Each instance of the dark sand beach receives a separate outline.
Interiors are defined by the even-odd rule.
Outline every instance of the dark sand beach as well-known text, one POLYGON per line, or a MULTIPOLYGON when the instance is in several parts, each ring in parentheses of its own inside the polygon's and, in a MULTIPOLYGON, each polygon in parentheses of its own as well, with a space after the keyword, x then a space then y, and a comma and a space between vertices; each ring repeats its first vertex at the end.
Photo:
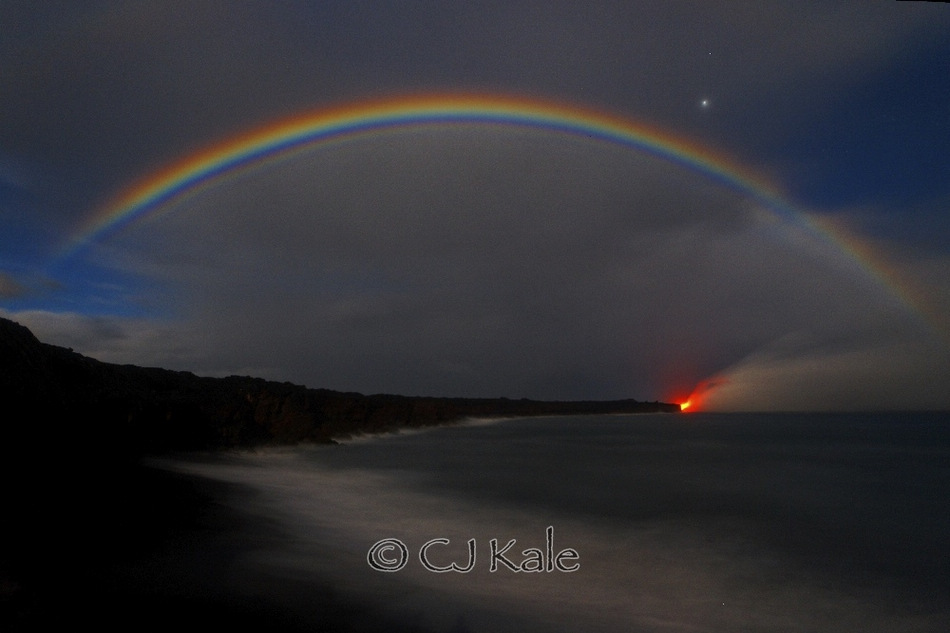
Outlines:
POLYGON ((190 454, 146 462, 47 456, 1 480, 14 495, 6 495, 0 568, 2 631, 44 631, 86 625, 101 631, 168 631, 180 626, 297 631, 660 631, 927 631, 947 631, 946 414, 862 416, 805 416, 583 417, 511 421, 355 441, 341 446, 190 454), (532 575, 486 570, 484 552, 475 573, 433 575, 412 560, 401 573, 381 574, 367 567, 366 548, 383 537, 396 537, 417 549, 425 539, 443 535, 457 541, 500 536, 533 546, 546 525, 556 526, 558 546, 578 548, 582 564, 579 573, 532 575))
POLYGON ((6 520, 0 572, 0 628, 5 631, 45 631, 89 625, 98 631, 167 631, 183 625, 280 631, 416 631, 420 628, 386 619, 369 606, 346 601, 327 586, 268 575, 241 562, 246 553, 282 537, 279 527, 258 516, 246 515, 235 509, 241 496, 255 493, 239 486, 165 471, 142 465, 130 465, 105 477, 78 476, 57 491, 35 489, 35 499, 17 498, 20 521, 6 520))
POLYGON ((256 492, 239 484, 207 480, 146 466, 147 458, 187 452, 189 461, 236 448, 330 442, 332 437, 371 430, 432 426, 486 412, 529 415, 571 412, 619 412, 678 409, 677 405, 632 401, 555 403, 500 399, 426 399, 341 393, 249 378, 205 379, 186 372, 103 363, 37 340, 27 328, 0 318, 0 393, 14 395, 21 408, 6 414, 0 444, 0 631, 36 631, 88 624, 99 630, 166 630, 184 622, 219 627, 259 624, 267 630, 385 631, 420 630, 411 616, 397 623, 370 604, 376 596, 358 600, 341 596, 332 574, 306 578, 269 574, 264 566, 249 563, 256 551, 283 540, 282 528, 268 516, 241 511, 256 492))

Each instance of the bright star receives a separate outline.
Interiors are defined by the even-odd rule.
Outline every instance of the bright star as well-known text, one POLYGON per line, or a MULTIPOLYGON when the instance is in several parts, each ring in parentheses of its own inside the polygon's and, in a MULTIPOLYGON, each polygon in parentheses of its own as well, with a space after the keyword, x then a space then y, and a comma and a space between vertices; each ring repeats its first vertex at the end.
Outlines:
POLYGON ((703 98, 700 102, 700 107, 704 109, 708 109, 711 105, 711 101, 707 98, 703 98))

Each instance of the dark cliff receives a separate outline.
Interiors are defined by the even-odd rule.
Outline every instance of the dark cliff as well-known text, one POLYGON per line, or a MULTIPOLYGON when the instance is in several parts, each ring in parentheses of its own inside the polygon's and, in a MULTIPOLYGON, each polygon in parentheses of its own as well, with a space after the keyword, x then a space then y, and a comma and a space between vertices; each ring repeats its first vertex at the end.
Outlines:
POLYGON ((344 393, 246 377, 208 378, 185 372, 100 362, 67 349, 40 342, 26 327, 0 318, 0 391, 6 399, 9 418, 3 432, 28 435, 19 439, 52 440, 68 438, 81 444, 100 442, 143 453, 304 442, 330 442, 334 437, 448 423, 475 416, 526 416, 595 413, 677 412, 678 405, 632 401, 553 402, 525 400, 417 397, 344 393), (12 405, 23 404, 19 421, 12 405))
MULTIPOLYGON (((203 378, 189 373, 99 362, 66 349, 40 342, 27 328, 0 318, 0 590, 0 631, 50 631, 84 620, 99 622, 104 614, 110 614, 110 602, 138 605, 138 611, 165 616, 168 622, 194 621, 195 600, 181 603, 166 594, 155 566, 178 574, 175 560, 161 568, 162 555, 169 543, 218 542, 208 535, 207 517, 227 516, 197 483, 142 465, 142 456, 167 452, 304 442, 326 442, 350 434, 447 423, 470 416, 517 416, 575 413, 613 413, 679 410, 677 406, 633 401, 566 403, 495 399, 422 398, 333 392, 245 377, 203 378), (141 586, 129 589, 120 570, 130 565, 141 586)), ((254 622, 239 602, 223 606, 210 602, 205 606, 208 623, 218 627, 254 622)), ((273 629, 272 616, 259 620, 273 629)))

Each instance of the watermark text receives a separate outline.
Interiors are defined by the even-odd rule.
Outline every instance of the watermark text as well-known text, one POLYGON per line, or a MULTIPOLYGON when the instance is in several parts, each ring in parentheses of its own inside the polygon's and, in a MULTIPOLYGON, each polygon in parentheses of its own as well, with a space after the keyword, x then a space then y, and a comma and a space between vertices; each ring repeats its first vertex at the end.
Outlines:
MULTIPOLYGON (((554 526, 548 526, 545 531, 544 548, 532 547, 522 550, 520 557, 515 553, 516 539, 510 539, 503 547, 499 547, 499 539, 489 539, 488 572, 494 573, 503 568, 515 573, 574 572, 580 568, 579 553, 574 548, 564 548, 554 554, 554 526)), ((432 555, 443 547, 451 544, 448 538, 434 538, 423 544, 418 551, 419 562, 425 570, 435 573, 469 573, 475 568, 478 557, 477 539, 468 539, 467 544, 467 557, 463 560, 444 564, 435 564, 432 555)), ((398 572, 406 567, 410 559, 409 549, 404 542, 396 538, 385 538, 372 545, 367 554, 367 562, 372 569, 382 572, 398 572)))

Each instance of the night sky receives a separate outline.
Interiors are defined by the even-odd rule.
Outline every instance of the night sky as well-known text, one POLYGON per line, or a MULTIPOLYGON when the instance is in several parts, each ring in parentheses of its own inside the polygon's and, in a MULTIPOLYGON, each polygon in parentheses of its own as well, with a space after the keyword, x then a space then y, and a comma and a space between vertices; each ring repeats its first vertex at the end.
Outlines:
POLYGON ((0 13, 0 315, 29 326, 40 339, 107 361, 173 368, 211 376, 239 374, 362 393, 519 398, 685 400, 711 410, 833 410, 950 408, 950 4, 920 2, 578 2, 140 1, 3 1, 0 13), (640 148, 550 128, 483 121, 416 122, 315 144, 242 170, 171 200, 145 217, 76 245, 75 238, 130 188, 198 153, 287 119, 407 97, 438 101, 450 95, 550 105, 606 117, 715 158, 718 172, 640 148), (717 176, 741 173, 737 186, 717 176))

